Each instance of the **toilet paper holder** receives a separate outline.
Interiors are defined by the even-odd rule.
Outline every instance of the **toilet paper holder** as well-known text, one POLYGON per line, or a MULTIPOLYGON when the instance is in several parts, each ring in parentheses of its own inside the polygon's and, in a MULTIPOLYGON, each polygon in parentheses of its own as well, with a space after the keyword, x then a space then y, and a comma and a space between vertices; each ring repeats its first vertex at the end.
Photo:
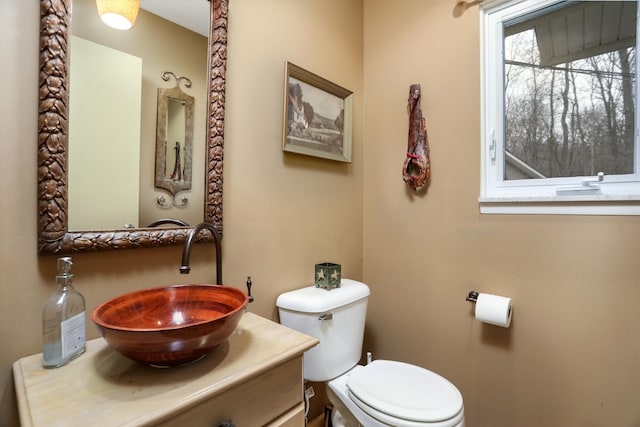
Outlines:
POLYGON ((476 303, 479 295, 480 294, 476 291, 470 291, 467 297, 466 296, 466 301, 473 302, 471 303, 476 303))

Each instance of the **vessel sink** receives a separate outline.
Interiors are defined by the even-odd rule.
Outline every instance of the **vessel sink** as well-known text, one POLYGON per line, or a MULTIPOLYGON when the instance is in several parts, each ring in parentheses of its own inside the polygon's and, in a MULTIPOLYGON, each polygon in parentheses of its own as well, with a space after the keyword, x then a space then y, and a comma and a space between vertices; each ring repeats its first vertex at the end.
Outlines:
POLYGON ((247 295, 242 291, 229 286, 204 284, 187 284, 150 288, 118 296, 98 306, 93 313, 93 320, 101 334, 110 346, 128 358, 146 364, 157 366, 174 366, 194 361, 204 356, 227 339, 238 325, 248 301, 247 295))

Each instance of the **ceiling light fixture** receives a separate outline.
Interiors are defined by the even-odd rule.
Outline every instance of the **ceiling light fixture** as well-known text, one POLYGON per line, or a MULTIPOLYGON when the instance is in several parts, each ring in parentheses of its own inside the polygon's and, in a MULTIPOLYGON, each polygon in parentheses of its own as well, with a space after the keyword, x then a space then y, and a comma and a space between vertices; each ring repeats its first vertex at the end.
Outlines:
POLYGON ((138 14, 140 0, 96 0, 98 12, 103 22, 112 27, 121 30, 128 30, 134 25, 138 14))

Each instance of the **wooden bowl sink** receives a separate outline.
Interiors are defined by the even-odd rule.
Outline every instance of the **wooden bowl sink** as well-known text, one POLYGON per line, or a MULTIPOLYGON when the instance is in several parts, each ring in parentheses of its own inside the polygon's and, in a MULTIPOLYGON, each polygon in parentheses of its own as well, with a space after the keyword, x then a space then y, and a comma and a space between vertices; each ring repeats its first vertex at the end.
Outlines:
POLYGON ((152 288, 121 295, 98 306, 93 313, 93 320, 103 337, 111 347, 130 359, 147 364, 159 366, 172 366, 187 363, 201 358, 228 338, 238 325, 248 301, 247 294, 235 288, 221 285, 197 284, 187 284, 152 288))

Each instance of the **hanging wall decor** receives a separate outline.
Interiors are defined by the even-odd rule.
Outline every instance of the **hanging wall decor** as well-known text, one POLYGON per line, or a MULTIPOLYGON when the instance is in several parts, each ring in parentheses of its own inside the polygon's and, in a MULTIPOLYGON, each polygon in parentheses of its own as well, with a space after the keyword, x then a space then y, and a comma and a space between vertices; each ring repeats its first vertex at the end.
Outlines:
POLYGON ((169 208, 173 206, 179 208, 186 208, 189 202, 188 198, 182 197, 180 202, 176 201, 177 192, 191 190, 192 180, 194 97, 184 93, 180 87, 181 81, 186 88, 191 88, 192 83, 189 78, 176 76, 173 72, 163 71, 160 76, 164 81, 175 80, 175 86, 171 88, 158 88, 157 101, 156 146, 155 181, 155 187, 163 189, 170 193, 171 201, 167 201, 164 196, 157 196, 156 203, 158 207, 169 208))
POLYGON ((420 104, 421 92, 420 84, 412 84, 410 87, 408 103, 409 122, 408 141, 408 147, 403 167, 403 179, 407 186, 412 189, 417 190, 426 184, 430 176, 430 166, 429 149, 425 118, 423 117, 420 104))
POLYGON ((352 132, 353 92, 286 61, 283 125, 283 151, 296 153, 350 163, 352 150, 352 132))

